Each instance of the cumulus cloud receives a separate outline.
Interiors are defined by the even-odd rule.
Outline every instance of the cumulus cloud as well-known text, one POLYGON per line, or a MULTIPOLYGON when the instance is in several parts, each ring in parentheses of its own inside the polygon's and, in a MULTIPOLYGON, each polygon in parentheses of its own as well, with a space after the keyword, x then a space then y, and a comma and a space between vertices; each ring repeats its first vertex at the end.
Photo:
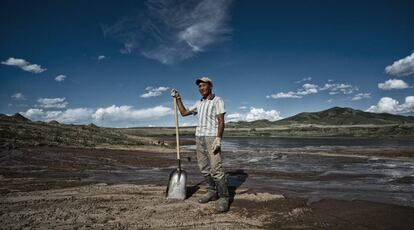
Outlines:
POLYGON ((41 73, 47 70, 46 68, 42 68, 40 65, 36 64, 32 64, 23 59, 22 59, 10 57, 5 61, 0 62, 5 65, 13 66, 18 67, 25 71, 33 73, 41 73))
POLYGON ((403 89, 410 88, 410 87, 407 83, 402 80, 398 79, 390 79, 386 81, 383 83, 379 83, 377 87, 383 90, 399 89, 403 89))
POLYGON ((22 59, 15 58, 11 57, 10 57, 5 61, 0 62, 5 65, 15 66, 20 67, 25 66, 29 64, 26 60, 22 59))
POLYGON ((48 122, 49 121, 55 120, 62 123, 89 123, 91 120, 91 116, 93 112, 93 110, 89 108, 80 108, 68 109, 61 111, 60 110, 54 111, 49 111, 42 109, 34 108, 30 108, 32 109, 29 109, 25 112, 21 112, 21 114, 27 117, 32 120, 39 120, 48 122))
POLYGON ((164 106, 157 106, 149 108, 137 109, 132 106, 124 105, 120 106, 113 105, 108 107, 95 109, 89 108, 73 108, 61 110, 49 110, 42 108, 31 108, 24 112, 19 112, 32 120, 39 120, 49 122, 47 121, 55 120, 62 123, 70 123, 85 124, 93 122, 94 123, 101 124, 112 127, 129 127, 139 125, 151 120, 156 120, 172 114, 172 109, 164 106))
POLYGON ((172 114, 172 110, 170 107, 162 106, 162 105, 150 108, 142 109, 135 109, 134 107, 125 105, 119 106, 112 105, 112 106, 97 109, 92 115, 92 117, 96 122, 105 120, 105 124, 109 122, 109 123, 119 127, 123 127, 135 125, 140 123, 144 121, 158 119, 165 116, 172 114))
POLYGON ((359 90, 358 87, 356 87, 350 84, 338 83, 330 83, 333 81, 329 81, 329 83, 325 83, 324 86, 321 86, 314 84, 309 83, 303 84, 301 88, 300 88, 295 91, 281 92, 274 94, 266 96, 266 98, 280 99, 281 98, 301 98, 306 95, 313 94, 315 94, 321 91, 325 91, 325 90, 329 91, 329 95, 333 95, 342 93, 343 94, 351 94, 359 90))
POLYGON ((106 58, 107 57, 103 55, 99 55, 97 58, 98 60, 102 60, 106 58))
POLYGON ((296 81, 295 82, 295 83, 299 83, 307 81, 311 81, 312 79, 312 77, 306 77, 304 78, 300 79, 302 80, 296 81))
POLYGON ((140 97, 145 98, 155 97, 159 96, 165 91, 169 89, 169 87, 159 86, 161 87, 149 87, 151 86, 145 88, 145 90, 148 91, 140 96, 140 97))
POLYGON ((355 101, 358 100, 369 98, 371 97, 371 93, 359 93, 355 95, 354 95, 351 100, 355 101))
POLYGON ((318 87, 319 89, 318 85, 306 83, 306 84, 303 85, 301 89, 297 91, 297 94, 301 95, 305 95, 317 93, 318 91, 318 87))
POLYGON ((367 110, 368 112, 383 113, 401 114, 410 113, 414 112, 414 96, 407 96, 405 99, 404 103, 400 104, 397 100, 394 99, 389 97, 385 97, 381 98, 377 104, 377 105, 370 106, 367 110))
POLYGON ((359 88, 350 84, 338 83, 325 83, 324 86, 319 88, 321 91, 325 90, 329 90, 331 95, 340 93, 345 94, 351 94, 359 90, 359 88))
POLYGON ((161 0, 150 0, 146 2, 146 11, 141 14, 123 18, 111 26, 102 26, 104 36, 112 37, 122 42, 123 46, 120 53, 131 53, 137 51, 142 55, 150 59, 154 59, 164 64, 170 64, 193 57, 198 53, 206 50, 209 46, 221 41, 228 39, 231 31, 228 25, 230 0, 181 0, 177 1, 161 0))
POLYGON ((43 109, 40 109, 33 108, 29 109, 25 112, 19 112, 23 115, 33 120, 42 120, 40 119, 39 119, 44 113, 43 109))
POLYGON ((266 96, 268 98, 278 99, 281 98, 302 98, 302 96, 298 95, 296 92, 290 91, 285 93, 283 92, 279 92, 279 93, 266 96))
POLYGON ((66 79, 66 75, 63 75, 61 74, 55 77, 55 81, 56 81, 60 82, 65 80, 66 79))
POLYGON ((280 112, 276 110, 266 110, 262 108, 259 108, 251 107, 249 112, 243 113, 236 113, 228 114, 226 118, 227 123, 228 122, 247 121, 249 122, 257 120, 266 119, 270 121, 274 121, 282 119, 281 115, 280 117, 280 112))
POLYGON ((245 121, 245 116, 247 115, 240 113, 230 113, 232 114, 228 114, 226 117, 226 121, 229 122, 245 121))
POLYGON ((40 98, 36 101, 40 104, 36 105, 39 107, 46 108, 66 108, 66 107, 68 103, 66 100, 66 98, 40 98))
POLYGON ((62 111, 48 111, 44 114, 46 114, 46 120, 56 120, 63 123, 82 123, 82 121, 87 121, 90 117, 93 110, 88 108, 75 108, 73 109, 69 109, 62 111))
POLYGON ((22 101, 26 99, 24 95, 21 93, 16 93, 12 95, 11 94, 11 98, 14 100, 18 101, 22 101))
POLYGON ((390 75, 397 76, 405 76, 409 75, 414 74, 414 53, 412 53, 412 54, 404 58, 394 62, 394 63, 390 65, 385 68, 385 72, 390 75))

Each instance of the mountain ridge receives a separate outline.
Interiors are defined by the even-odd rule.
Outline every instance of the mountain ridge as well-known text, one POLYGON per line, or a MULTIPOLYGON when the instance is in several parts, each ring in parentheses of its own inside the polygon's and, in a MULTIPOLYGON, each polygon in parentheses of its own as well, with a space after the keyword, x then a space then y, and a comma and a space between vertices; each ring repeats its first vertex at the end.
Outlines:
POLYGON ((346 107, 332 107, 332 108, 316 112, 302 112, 287 118, 275 121, 270 121, 265 119, 249 122, 245 121, 231 122, 225 124, 229 127, 263 127, 287 125, 363 125, 385 125, 414 123, 414 116, 409 116, 397 115, 386 113, 373 113, 346 107))

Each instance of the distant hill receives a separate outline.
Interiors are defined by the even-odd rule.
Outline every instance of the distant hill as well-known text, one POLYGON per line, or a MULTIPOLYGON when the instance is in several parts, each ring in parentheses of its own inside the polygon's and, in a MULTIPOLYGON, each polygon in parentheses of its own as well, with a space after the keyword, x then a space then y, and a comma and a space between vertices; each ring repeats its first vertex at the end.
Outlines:
POLYGON ((162 145, 159 140, 154 138, 137 136, 132 134, 122 132, 122 129, 105 128, 99 127, 92 123, 87 125, 60 124, 59 122, 55 121, 46 122, 38 121, 34 122, 18 113, 11 116, 8 116, 4 114, 0 114, 0 147, 6 147, 13 148, 17 146, 32 145, 64 146, 77 147, 87 147, 118 146, 125 148, 146 145, 162 145))
POLYGON ((19 113, 15 113, 14 115, 10 116, 8 116, 4 114, 0 114, 0 121, 4 121, 17 122, 31 122, 31 120, 25 117, 19 113))
POLYGON ((256 128, 263 128, 276 125, 274 124, 276 123, 265 119, 261 119, 263 120, 258 120, 249 122, 245 121, 231 122, 226 123, 225 127, 228 128, 239 128, 243 127, 256 128))
MULTIPOLYGON (((373 113, 347 108, 334 107, 323 111, 308 113, 300 113, 291 117, 276 121, 258 120, 251 122, 232 122, 226 123, 225 136, 245 136, 300 137, 341 137, 406 138, 414 139, 414 117, 395 115, 384 113, 373 113)), ((105 128, 97 126, 93 123, 86 125, 62 124, 56 121, 45 122, 41 121, 32 121, 19 114, 8 116, 0 113, 0 146, 9 147, 28 145, 43 145, 81 147, 130 148, 145 145, 170 146, 170 138, 175 135, 175 127, 129 128, 105 128)), ((196 127, 181 127, 180 136, 194 136, 196 127)))
POLYGON ((385 113, 377 113, 365 112, 360 110, 356 110, 351 108, 334 107, 323 111, 306 113, 306 112, 300 113, 291 117, 280 120, 275 122, 277 124, 309 124, 332 125, 353 125, 372 124, 376 125, 393 124, 399 124, 414 123, 414 116, 408 116, 396 115, 385 113))
POLYGON ((240 128, 244 127, 249 128, 259 128, 286 125, 307 125, 311 124, 320 125, 379 125, 402 124, 414 124, 414 116, 408 116, 396 115, 385 113, 374 113, 357 110, 350 108, 335 107, 318 112, 305 112, 280 120, 272 122, 267 120, 261 120, 250 122, 241 121, 239 122, 230 122, 226 124, 226 127, 234 127, 240 128))

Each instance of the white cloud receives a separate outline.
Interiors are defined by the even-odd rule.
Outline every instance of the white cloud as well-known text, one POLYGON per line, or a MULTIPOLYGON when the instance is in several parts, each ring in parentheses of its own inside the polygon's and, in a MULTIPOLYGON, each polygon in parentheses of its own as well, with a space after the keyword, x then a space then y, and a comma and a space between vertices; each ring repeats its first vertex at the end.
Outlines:
POLYGON ((397 76, 405 76, 409 75, 414 74, 414 53, 412 53, 412 54, 404 58, 394 62, 393 64, 388 66, 385 68, 385 72, 390 75, 397 76))
POLYGON ((281 119, 280 112, 275 110, 269 110, 267 111, 262 108, 256 108, 252 107, 249 113, 247 113, 246 119, 247 121, 251 121, 263 119, 266 119, 270 121, 273 121, 281 119))
MULTIPOLYGON (((351 94, 359 90, 358 87, 352 86, 351 84, 335 83, 327 83, 322 86, 322 87, 315 84, 307 83, 303 84, 301 88, 297 89, 296 91, 282 92, 266 96, 266 98, 280 99, 281 98, 301 98, 306 95, 313 94, 315 94, 321 91, 325 91, 325 90, 329 91, 329 95, 333 95, 342 93, 343 94, 351 94)), ((328 81, 331 82, 333 81, 328 81)))
POLYGON ((33 120, 39 120, 39 116, 40 118, 44 113, 43 109, 38 109, 32 108, 30 109, 29 109, 25 112, 21 112, 22 114, 23 115, 33 120))
POLYGON ((359 93, 355 95, 354 95, 351 100, 355 101, 358 100, 369 98, 371 97, 371 93, 359 93))
POLYGON ((410 87, 407 83, 402 80, 398 79, 390 79, 384 82, 385 83, 380 83, 378 84, 378 88, 385 90, 398 89, 403 89, 410 88, 410 87))
POLYGON ((228 114, 226 117, 226 121, 229 122, 231 122, 244 121, 246 116, 245 114, 237 113, 231 113, 233 114, 228 114))
POLYGON ((106 58, 107 57, 103 55, 99 55, 97 58, 98 60, 102 60, 106 58))
POLYGON ((130 53, 137 51, 147 58, 156 60, 164 64, 170 64, 193 57, 196 54, 207 49, 207 47, 218 42, 228 39, 231 30, 228 25, 230 0, 211 0, 189 1, 152 0, 147 2, 147 11, 141 14, 123 18, 115 24, 111 26, 102 26, 104 36, 109 36, 121 41, 124 47, 120 51, 123 53, 130 53))
POLYGON ((14 94, 10 97, 14 100, 18 101, 22 101, 26 99, 25 96, 21 93, 16 93, 14 94))
POLYGON ((93 110, 88 108, 76 108, 72 109, 68 109, 64 111, 61 113, 57 112, 56 115, 54 113, 52 117, 48 117, 48 119, 53 119, 63 123, 81 123, 81 121, 85 121, 89 119, 93 110))
POLYGON ((389 97, 385 97, 381 98, 377 104, 372 106, 367 109, 368 112, 383 113, 401 114, 414 112, 414 96, 407 96, 404 103, 400 104, 397 100, 394 99, 389 97))
POLYGON ((297 94, 301 95, 305 95, 317 93, 318 91, 318 85, 306 83, 301 87, 303 88, 299 90, 298 89, 297 94))
POLYGON ((5 65, 7 65, 21 67, 22 67, 30 64, 26 61, 27 60, 21 59, 10 57, 5 61, 0 62, 5 65))
POLYGON ((266 119, 270 121, 274 121, 282 119, 281 115, 280 117, 280 112, 276 110, 264 110, 263 108, 259 108, 251 107, 249 112, 243 113, 236 113, 228 114, 226 117, 226 121, 229 122, 234 121, 232 122, 243 121, 247 121, 249 122, 257 120, 266 119))
POLYGON ((61 74, 55 77, 55 81, 56 81, 60 82, 65 80, 66 79, 66 75, 63 75, 61 74))
POLYGON ((248 108, 245 106, 240 106, 239 109, 242 110, 244 110, 248 108))
POLYGON ((172 110, 170 107, 162 106, 158 106, 150 108, 142 109, 134 109, 134 107, 125 105, 119 106, 112 105, 112 106, 97 109, 92 115, 93 119, 98 122, 104 120, 105 124, 109 123, 117 127, 123 127, 136 125, 144 121, 158 119, 172 114, 172 110))
POLYGON ((151 86, 147 87, 144 89, 148 91, 140 96, 140 97, 145 98, 147 98, 159 96, 165 91, 169 89, 169 87, 159 86, 161 87, 149 87, 151 86))
POLYGON ((30 109, 29 109, 25 112, 21 112, 21 114, 27 117, 32 120, 39 120, 48 122, 49 121, 55 120, 62 123, 90 123, 91 121, 91 116, 93 112, 93 109, 87 108, 80 108, 68 109, 61 111, 46 111, 42 109, 32 108, 30 109))
POLYGON ((157 106, 149 108, 139 109, 135 109, 134 107, 125 105, 119 106, 112 105, 108 107, 95 109, 89 108, 74 108, 62 110, 55 110, 51 111, 37 108, 33 108, 29 109, 25 112, 20 113, 32 120, 50 121, 55 120, 62 123, 69 123, 86 124, 91 122, 111 127, 129 127, 139 125, 152 120, 156 120, 166 116, 172 115, 172 109, 164 106, 157 106))
POLYGON ((323 87, 319 87, 319 90, 323 91, 324 90, 328 90, 331 92, 328 94, 332 95, 340 93, 345 94, 351 94, 359 90, 358 87, 354 86, 350 84, 338 83, 325 83, 323 87))
POLYGON ((281 98, 301 98, 303 97, 296 94, 298 93, 291 91, 290 91, 286 93, 282 92, 279 92, 279 93, 266 96, 268 98, 278 99, 281 98))
POLYGON ((14 66, 18 67, 25 71, 33 73, 41 73, 47 70, 47 69, 41 67, 40 65, 36 64, 31 64, 25 60, 11 57, 10 57, 5 61, 0 62, 5 65, 14 66))
POLYGON ((36 101, 39 103, 41 103, 37 106, 44 108, 66 108, 66 107, 68 103, 66 100, 66 98, 40 98, 36 101))
POLYGON ((296 83, 300 83, 305 81, 309 81, 312 80, 312 77, 306 77, 304 78, 300 79, 302 80, 296 81, 294 82, 296 83))
POLYGON ((47 69, 43 69, 40 65, 36 64, 31 64, 29 65, 28 65, 21 67, 24 71, 35 73, 41 73, 45 71, 47 69))

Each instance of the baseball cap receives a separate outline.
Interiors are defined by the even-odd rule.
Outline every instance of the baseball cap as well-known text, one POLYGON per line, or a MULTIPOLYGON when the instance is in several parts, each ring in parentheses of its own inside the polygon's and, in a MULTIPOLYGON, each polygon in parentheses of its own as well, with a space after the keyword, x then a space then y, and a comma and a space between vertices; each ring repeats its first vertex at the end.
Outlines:
POLYGON ((207 77, 203 77, 196 80, 196 84, 197 86, 200 82, 209 83, 212 85, 213 83, 211 79, 207 77))

